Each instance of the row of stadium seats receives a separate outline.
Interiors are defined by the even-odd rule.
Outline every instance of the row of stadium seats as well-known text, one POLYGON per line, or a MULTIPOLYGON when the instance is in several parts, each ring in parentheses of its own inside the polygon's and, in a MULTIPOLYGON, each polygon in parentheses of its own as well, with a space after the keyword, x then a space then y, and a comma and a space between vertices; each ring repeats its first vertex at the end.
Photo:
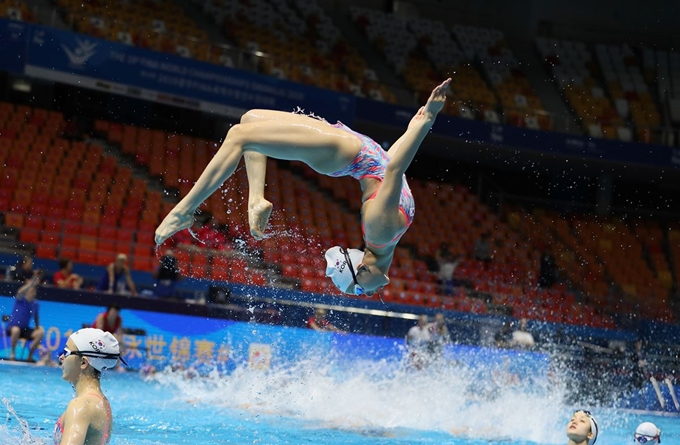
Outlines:
POLYGON ((557 84, 574 113, 581 119, 584 130, 593 137, 631 141, 634 133, 639 142, 652 142, 650 128, 660 127, 661 120, 658 106, 652 96, 648 82, 643 74, 639 57, 630 46, 596 45, 596 58, 584 43, 564 40, 537 38, 537 48, 557 84))
POLYGON ((638 312, 647 318, 673 320, 673 315, 669 305, 669 292, 674 284, 673 275, 670 270, 669 260, 677 262, 680 258, 675 256, 668 258, 664 251, 665 240, 661 228, 654 221, 644 221, 629 223, 614 219, 595 220, 584 216, 578 216, 567 219, 555 213, 534 209, 532 214, 518 207, 507 214, 508 223, 515 228, 532 244, 549 248, 555 257, 558 266, 572 285, 585 293, 594 304, 611 312, 624 314, 638 312))
MULTIPOLYGON (((109 261, 116 252, 130 252, 134 268, 149 271, 153 263, 153 230, 172 205, 163 203, 159 193, 148 191, 143 180, 132 178, 129 170, 119 167, 115 158, 106 155, 100 146, 59 138, 64 123, 59 114, 1 103, 0 109, 13 131, 2 133, 3 181, 6 222, 20 229, 22 240, 39 244, 38 255, 53 257, 66 254, 80 261, 101 264, 109 261), (52 122, 35 128, 35 119, 52 122), (63 214, 52 214, 52 208, 63 209, 63 214), (39 205, 44 205, 47 213, 42 215, 39 205)), ((560 309, 576 308, 590 317, 572 320, 598 326, 608 325, 607 313, 598 313, 592 305, 577 303, 565 290, 557 303, 538 306, 526 298, 535 285, 540 251, 532 243, 499 219, 465 188, 418 180, 411 182, 420 213, 395 254, 393 281, 382 294, 386 300, 432 305, 462 305, 476 311, 483 311, 477 302, 442 296, 422 258, 433 254, 439 243, 448 241, 453 253, 469 253, 475 240, 484 232, 490 232, 495 244, 493 265, 485 269, 479 262, 467 260, 458 268, 456 277, 472 284, 470 290, 494 295, 495 303, 510 305, 519 316, 559 318, 560 309), (455 206, 457 218, 442 219, 455 206)), ((328 179, 299 164, 292 165, 293 171, 270 159, 267 194, 278 210, 273 217, 272 231, 277 235, 263 242, 264 258, 282 269, 283 277, 299 279, 302 290, 337 293, 322 274, 320 251, 334 244, 361 246, 359 215, 360 192, 357 183, 347 178, 328 179), (301 258, 311 256, 307 265, 301 258)), ((168 165, 168 159, 180 159, 192 166, 183 180, 192 181, 204 166, 217 144, 154 130, 141 130, 104 122, 96 122, 97 130, 117 139, 123 156, 123 134, 133 134, 130 147, 141 141, 148 150, 149 173, 158 155, 162 165, 168 165)), ((226 185, 224 194, 217 193, 207 201, 205 208, 229 225, 233 237, 247 238, 244 195, 246 183, 245 173, 242 168, 226 185)), ((249 280, 245 267, 203 251, 187 262, 185 272, 210 279, 249 280), (201 258, 207 258, 205 267, 201 267, 201 258)), ((596 226, 584 225, 587 229, 568 237, 559 233, 581 255, 604 255, 582 240, 595 236, 607 240, 596 226)), ((636 286, 634 295, 647 296, 646 282, 642 280, 619 284, 636 286)), ((649 316, 665 316, 663 305, 649 305, 654 311, 642 313, 649 316)), ((616 248, 619 243, 634 244, 630 239, 612 239, 608 248, 616 248)), ((631 236, 621 227, 599 229, 631 236)), ((644 268, 640 258, 630 261, 636 269, 644 268)), ((647 229, 644 234, 652 239, 658 235, 647 229)), ((257 275, 257 282, 268 279, 263 275, 257 275)), ((627 254, 642 255, 640 249, 627 254)), ((137 159, 138 151, 127 154, 137 159)), ((604 307, 615 313, 618 307, 604 307)), ((653 296, 662 302, 663 294, 653 296)), ((155 172, 164 178, 165 171, 155 172)))
MULTIPOLYGON (((433 256, 440 243, 448 242, 453 254, 470 253, 475 240, 484 232, 491 233, 495 244, 494 263, 488 270, 477 261, 464 261, 456 272, 456 278, 470 282, 473 290, 499 295, 521 294, 535 286, 541 250, 535 246, 554 245, 557 251, 563 251, 557 262, 572 278, 584 273, 576 254, 592 257, 590 274, 599 279, 585 280, 584 287, 594 305, 601 305, 611 313, 619 313, 624 306, 606 304, 610 289, 604 279, 604 269, 589 245, 579 248, 579 238, 572 235, 566 221, 560 220, 564 225, 546 220, 538 223, 556 227, 557 236, 534 244, 519 227, 508 218, 508 225, 500 221, 465 188, 430 182, 412 181, 412 190, 418 205, 419 216, 402 241, 402 245, 395 256, 392 284, 385 290, 392 294, 403 294, 408 301, 423 301, 424 297, 436 296, 440 289, 434 283, 436 279, 420 258, 433 256), (444 222, 437 216, 450 212, 452 207, 456 208, 458 218, 444 222)), ((324 276, 320 251, 335 244, 360 246, 359 220, 360 190, 353 179, 322 177, 301 163, 292 164, 298 175, 269 159, 267 197, 276 205, 271 224, 276 237, 264 241, 263 246, 265 262, 280 265, 283 277, 299 280, 304 290, 338 294, 324 276), (310 250, 299 249, 301 239, 309 240, 310 250), (306 263, 299 258, 310 253, 317 256, 306 263), (323 192, 335 199, 329 201, 323 192), (351 209, 349 214, 341 205, 351 209)), ((164 156, 182 157, 182 164, 192 166, 180 180, 187 191, 217 145, 208 141, 197 141, 191 138, 114 124, 96 123, 100 130, 107 129, 119 144, 123 141, 121 134, 149 134, 142 139, 158 141, 158 163, 165 165, 164 156)), ((244 195, 247 185, 244 171, 240 170, 224 187, 223 191, 214 195, 206 202, 205 210, 215 216, 216 222, 229 225, 229 234, 235 238, 248 239, 244 195)), ((543 307, 540 314, 523 305, 520 298, 510 301, 521 314, 526 312, 541 316, 555 308, 543 307)), ((592 310, 591 323, 606 325, 607 317, 592 310)), ((621 283, 621 286, 634 285, 647 292, 642 278, 635 283, 621 283)), ((649 315, 654 317, 668 308, 663 305, 649 315)), ((531 232, 549 234, 550 230, 538 230, 534 227, 531 232)), ((135 136, 129 143, 137 147, 139 137, 135 136)), ((564 302, 565 308, 573 304, 573 298, 564 302)), ((641 262, 642 254, 638 249, 635 253, 641 262)), ((662 296, 660 288, 650 291, 662 296)), ((668 274, 661 274, 668 283, 668 274)), ((532 220, 533 215, 522 215, 532 220)), ((644 264, 633 263, 636 268, 644 264)))
MULTIPOLYGON (((413 90, 422 102, 435 84, 448 74, 454 78, 444 113, 467 118, 507 124, 551 131, 553 123, 499 30, 456 25, 449 29, 440 21, 419 18, 404 20, 392 14, 354 6, 349 8, 351 16, 373 46, 382 51, 387 61, 402 77, 407 87, 413 90)), ((634 49, 629 46, 596 45, 594 53, 582 42, 537 38, 537 49, 569 106, 581 121, 584 133, 596 138, 661 143, 659 99, 678 90, 680 83, 680 57, 679 53, 646 48, 634 49)), ((194 0, 195 4, 222 29, 231 43, 241 50, 265 53, 253 62, 259 71, 278 77, 393 103, 397 100, 393 92, 384 85, 355 48, 345 40, 332 20, 315 1, 257 0, 246 2, 235 0, 194 0)), ((115 5, 71 0, 56 0, 55 4, 65 19, 76 31, 129 44, 233 67, 238 57, 240 67, 245 66, 237 50, 211 44, 207 34, 171 0, 138 2, 117 1, 115 5)), ((0 3, 0 14, 20 20, 34 21, 34 13, 21 2, 11 0, 0 3)))
POLYGON ((203 12, 219 26, 232 44, 247 51, 266 53, 268 57, 259 59, 261 70, 270 75, 280 78, 388 102, 397 102, 394 94, 381 83, 374 72, 368 69, 366 61, 360 56, 358 51, 345 40, 336 26, 315 0, 297 0, 293 2, 256 0, 245 2, 234 0, 195 0, 203 12))
POLYGON ((529 83, 512 52, 505 43, 503 33, 497 30, 457 25, 449 31, 443 22, 420 18, 405 20, 390 14, 365 8, 351 7, 350 11, 352 18, 370 42, 382 51, 387 61, 403 77, 406 84, 417 92, 421 102, 426 100, 433 86, 444 77, 451 76, 450 99, 445 109, 445 113, 468 118, 478 118, 497 123, 501 121, 501 113, 505 121, 514 125, 549 130, 552 124, 544 111, 540 100, 529 83))

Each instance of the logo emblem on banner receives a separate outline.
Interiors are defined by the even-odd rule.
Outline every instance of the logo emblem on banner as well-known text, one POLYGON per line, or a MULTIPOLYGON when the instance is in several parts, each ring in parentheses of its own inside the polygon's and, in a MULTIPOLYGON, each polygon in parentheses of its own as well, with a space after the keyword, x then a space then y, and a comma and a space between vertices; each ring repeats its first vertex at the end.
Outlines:
POLYGON ((62 46, 69 60, 71 66, 78 67, 82 67, 95 53, 95 49, 98 45, 98 43, 93 41, 83 40, 76 38, 77 46, 72 49, 62 43, 62 46))

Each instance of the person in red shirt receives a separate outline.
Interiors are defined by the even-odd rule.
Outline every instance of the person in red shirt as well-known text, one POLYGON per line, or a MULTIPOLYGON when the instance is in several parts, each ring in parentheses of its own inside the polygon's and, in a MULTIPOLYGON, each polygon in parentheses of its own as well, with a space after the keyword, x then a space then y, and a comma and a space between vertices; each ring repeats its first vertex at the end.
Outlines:
POLYGON ((308 328, 316 330, 325 331, 344 332, 335 326, 331 323, 325 318, 327 313, 326 309, 318 308, 315 311, 314 315, 309 318, 307 324, 308 328))
POLYGON ((57 287, 71 289, 80 289, 83 283, 83 278, 79 275, 72 272, 73 266, 73 262, 68 258, 59 258, 59 264, 60 270, 54 273, 53 278, 54 283, 57 287))
MULTIPOLYGON (((115 337, 119 344, 121 356, 124 354, 124 342, 122 325, 123 321, 120 315, 120 306, 116 304, 109 305, 106 311, 98 315, 92 325, 91 328, 101 329, 102 331, 111 333, 115 337)), ((114 369, 120 371, 124 371, 119 362, 114 369)))
POLYGON ((106 312, 100 313, 96 318, 91 327, 107 332, 109 332, 118 338, 120 343, 120 339, 122 332, 122 319, 120 316, 120 306, 115 304, 107 308, 106 312))

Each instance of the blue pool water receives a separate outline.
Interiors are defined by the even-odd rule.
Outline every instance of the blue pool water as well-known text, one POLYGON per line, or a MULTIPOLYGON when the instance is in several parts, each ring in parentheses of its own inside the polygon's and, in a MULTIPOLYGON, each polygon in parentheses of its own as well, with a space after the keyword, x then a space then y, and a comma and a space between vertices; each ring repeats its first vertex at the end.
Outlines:
MULTIPOLYGON (((472 388, 465 372, 452 368, 429 373, 406 372, 381 375, 369 364, 357 366, 350 375, 339 375, 318 361, 310 360, 290 369, 263 371, 238 369, 230 375, 189 378, 182 372, 165 372, 146 377, 133 373, 107 372, 101 384, 110 400, 115 418, 113 444, 161 444, 442 444, 451 443, 467 445, 486 443, 523 444, 566 444, 565 428, 572 409, 560 404, 559 388, 505 388, 490 398, 483 388, 495 386, 491 382, 472 388)), ((0 407, 6 415, 0 421, 0 444, 49 444, 53 425, 74 394, 70 385, 62 380, 60 369, 6 364, 0 364, 0 407)), ((665 443, 676 443, 680 438, 680 420, 676 417, 642 416, 609 409, 592 409, 597 413, 602 429, 598 445, 632 443, 630 433, 642 420, 651 420, 661 427, 665 443)))

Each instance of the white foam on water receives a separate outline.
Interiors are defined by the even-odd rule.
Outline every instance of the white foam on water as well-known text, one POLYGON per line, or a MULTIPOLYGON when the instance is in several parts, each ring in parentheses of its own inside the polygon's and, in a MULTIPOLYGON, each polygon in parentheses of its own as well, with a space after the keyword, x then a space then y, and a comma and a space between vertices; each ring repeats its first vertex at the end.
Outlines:
POLYGON ((361 430, 380 429, 408 429, 444 432, 473 439, 527 441, 539 443, 563 443, 565 439, 565 412, 560 391, 535 383, 503 385, 507 376, 499 375, 480 380, 479 374, 454 365, 437 366, 425 371, 415 371, 382 363, 368 362, 355 362, 350 371, 341 371, 322 358, 301 361, 291 368, 265 371, 253 370, 242 367, 227 376, 187 379, 179 373, 167 372, 157 374, 153 379, 162 384, 175 387, 180 391, 178 397, 191 403, 215 405, 233 409, 242 409, 262 414, 283 415, 326 427, 361 430))

